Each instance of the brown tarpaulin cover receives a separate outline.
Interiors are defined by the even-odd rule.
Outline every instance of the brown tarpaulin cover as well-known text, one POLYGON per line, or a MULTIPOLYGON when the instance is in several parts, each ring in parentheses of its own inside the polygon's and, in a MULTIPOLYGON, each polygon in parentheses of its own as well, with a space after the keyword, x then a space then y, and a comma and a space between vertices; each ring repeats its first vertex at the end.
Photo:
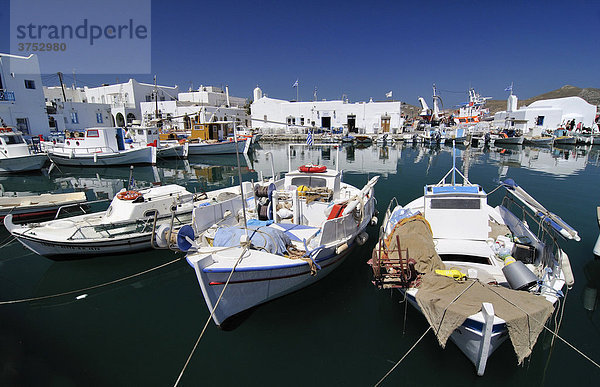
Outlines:
POLYGON ((467 317, 480 311, 483 302, 491 303, 494 308, 495 315, 506 321, 510 338, 517 356, 519 365, 530 354, 545 323, 553 311, 553 305, 543 297, 534 295, 525 291, 519 291, 497 286, 488 285, 477 281, 470 280, 463 282, 458 282, 453 279, 433 273, 424 275, 416 296, 417 302, 435 333, 441 346, 445 347, 447 340, 454 330, 464 322, 467 317))
POLYGON ((399 222, 386 241, 389 250, 396 249, 396 235, 398 235, 401 249, 408 249, 408 256, 416 261, 415 268, 420 273, 424 273, 416 295, 417 302, 435 333, 441 346, 444 347, 452 332, 464 322, 466 318, 480 311, 484 302, 492 303, 495 315, 506 321, 511 342, 517 355, 519 364, 530 354, 545 323, 553 311, 553 305, 543 297, 534 295, 525 291, 519 291, 497 286, 488 285, 477 281, 458 282, 451 278, 435 274, 435 269, 446 269, 435 249, 430 226, 422 216, 418 215, 399 222))
POLYGON ((445 269, 444 265, 437 253, 434 246, 432 233, 428 222, 420 215, 417 215, 400 221, 386 240, 388 251, 392 251, 397 250, 397 236, 402 250, 408 249, 408 258, 415 260, 415 269, 420 273, 428 273, 438 269, 445 269))

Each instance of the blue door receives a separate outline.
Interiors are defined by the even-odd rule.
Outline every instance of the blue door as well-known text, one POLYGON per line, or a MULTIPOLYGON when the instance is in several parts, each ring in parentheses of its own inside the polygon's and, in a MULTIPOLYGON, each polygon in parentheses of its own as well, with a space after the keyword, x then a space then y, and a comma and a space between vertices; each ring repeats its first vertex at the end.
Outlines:
POLYGON ((123 132, 122 128, 117 128, 116 131, 116 141, 117 139, 118 150, 125 150, 125 148, 123 136, 123 132))

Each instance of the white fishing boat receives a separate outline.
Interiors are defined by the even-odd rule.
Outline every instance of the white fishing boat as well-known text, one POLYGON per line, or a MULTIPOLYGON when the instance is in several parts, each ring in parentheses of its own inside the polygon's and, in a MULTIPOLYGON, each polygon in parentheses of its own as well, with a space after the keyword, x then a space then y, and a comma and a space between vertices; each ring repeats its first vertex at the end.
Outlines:
POLYGON ((560 128, 554 131, 554 139, 553 143, 555 144, 570 145, 575 145, 577 142, 577 138, 573 135, 568 130, 560 128))
POLYGON ((246 140, 228 141, 229 140, 221 141, 210 141, 212 140, 197 142, 190 142, 189 145, 188 155, 211 155, 234 154, 238 153, 241 154, 247 154, 251 143, 251 139, 244 139, 246 140))
POLYGON ((149 146, 141 147, 125 143, 124 132, 123 128, 103 127, 86 129, 85 132, 73 132, 66 138, 64 143, 56 143, 48 150, 48 154, 52 162, 60 165, 81 166, 103 166, 156 164, 157 151, 155 146, 149 146))
POLYGON ((179 247, 188 251, 187 261, 194 268, 207 305, 216 324, 220 326, 229 318, 245 310, 303 288, 321 279, 341 264, 355 245, 364 243, 368 237, 364 230, 369 223, 374 222, 375 200, 373 195, 378 176, 374 177, 361 190, 341 181, 342 171, 328 169, 324 166, 305 165, 293 170, 290 162, 290 168, 283 179, 249 188, 257 200, 245 201, 249 206, 243 211, 241 199, 235 206, 232 202, 226 206, 209 208, 198 207, 194 210, 192 226, 177 233, 188 243, 179 247), (225 219, 232 219, 231 213, 236 214, 239 221, 223 225, 219 223, 225 219), (248 225, 243 224, 244 214, 248 225))
POLYGON ((524 140, 523 143, 525 144, 541 146, 548 145, 552 145, 554 141, 554 137, 550 136, 534 136, 530 137, 528 136, 524 136, 524 140))
POLYGON ((522 145, 524 141, 524 137, 515 131, 513 130, 506 130, 501 132, 497 135, 493 135, 492 138, 494 145, 499 144, 505 144, 522 145))
POLYGON ((492 208, 487 202, 487 194, 480 185, 470 183, 455 167, 437 184, 425 186, 424 195, 403 206, 392 200, 385 215, 379 241, 369 262, 373 268, 375 284, 382 288, 396 288, 406 295, 408 301, 425 315, 441 346, 450 338, 475 365, 478 375, 483 375, 488 358, 509 337, 516 352, 519 364, 530 354, 538 336, 562 295, 563 286, 573 287, 574 281, 567 254, 556 243, 556 235, 569 239, 580 240, 578 233, 556 215, 546 209, 511 179, 502 183, 508 194, 500 205, 492 208), (517 215, 528 214, 527 222, 511 213, 510 208, 519 203, 517 215), (462 184, 455 183, 458 174, 464 179, 462 184), (451 177, 451 184, 445 181, 451 177))
POLYGON ((139 121, 134 121, 132 127, 126 128, 125 139, 125 143, 127 147, 130 144, 140 147, 144 147, 149 146, 156 147, 157 151, 157 157, 161 159, 176 158, 182 159, 187 157, 188 153, 188 144, 186 141, 170 140, 161 140, 160 137, 159 128, 155 127, 143 127, 139 125, 139 121))
POLYGON ((48 161, 48 157, 46 153, 33 153, 19 131, 15 132, 12 128, 4 127, 0 127, 0 173, 13 173, 40 170, 48 161))
POLYGON ((71 206, 83 204, 87 201, 85 192, 79 191, 80 192, 46 194, 21 196, 0 196, 0 221, 8 214, 12 215, 13 222, 18 222, 37 221, 44 219, 52 218, 56 215, 60 208, 67 209, 71 206))
MULTIPOLYGON (((132 252, 151 248, 152 227, 166 223, 178 226, 190 222, 193 205, 208 205, 218 202, 218 196, 222 191, 198 194, 192 194, 183 187, 174 184, 137 190, 121 190, 115 197, 106 211, 44 222, 21 225, 15 225, 11 214, 5 217, 4 223, 9 232, 26 247, 38 254, 56 260, 61 260, 101 255, 132 252)), ((235 196, 236 188, 228 189, 235 196)))

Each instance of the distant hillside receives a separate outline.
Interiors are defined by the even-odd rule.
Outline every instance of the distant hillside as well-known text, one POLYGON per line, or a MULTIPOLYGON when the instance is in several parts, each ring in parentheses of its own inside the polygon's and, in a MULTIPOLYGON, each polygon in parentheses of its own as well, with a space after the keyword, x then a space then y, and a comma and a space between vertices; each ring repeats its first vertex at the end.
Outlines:
MULTIPOLYGON (((595 105, 600 105, 600 89, 594 88, 581 88, 569 85, 566 85, 558 89, 524 100, 518 100, 518 107, 526 106, 538 100, 546 99, 561 98, 575 96, 581 97, 589 103, 595 105)), ((486 103, 486 107, 490 108, 490 113, 493 114, 499 111, 506 110, 506 100, 488 100, 486 103)))

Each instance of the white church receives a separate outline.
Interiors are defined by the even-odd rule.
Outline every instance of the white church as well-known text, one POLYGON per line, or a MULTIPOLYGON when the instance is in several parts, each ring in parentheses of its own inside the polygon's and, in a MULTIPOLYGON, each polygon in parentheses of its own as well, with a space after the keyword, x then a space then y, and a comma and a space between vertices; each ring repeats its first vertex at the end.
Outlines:
POLYGON ((519 130, 525 134, 532 132, 532 135, 538 135, 543 131, 547 130, 552 131, 564 125, 569 121, 575 120, 576 127, 580 122, 583 127, 592 127, 597 113, 597 107, 590 104, 580 97, 570 97, 542 100, 536 101, 525 107, 517 108, 518 97, 512 94, 508 97, 507 104, 507 110, 498 112, 494 116, 493 127, 501 129, 510 129, 519 130))

